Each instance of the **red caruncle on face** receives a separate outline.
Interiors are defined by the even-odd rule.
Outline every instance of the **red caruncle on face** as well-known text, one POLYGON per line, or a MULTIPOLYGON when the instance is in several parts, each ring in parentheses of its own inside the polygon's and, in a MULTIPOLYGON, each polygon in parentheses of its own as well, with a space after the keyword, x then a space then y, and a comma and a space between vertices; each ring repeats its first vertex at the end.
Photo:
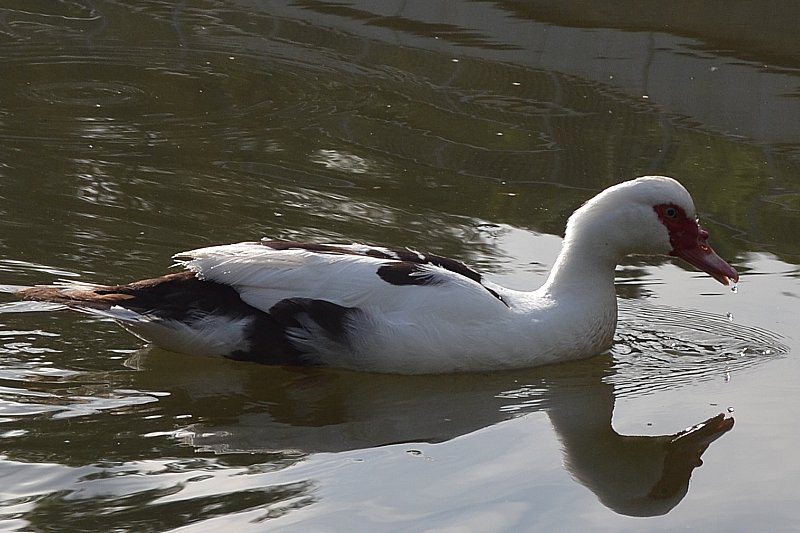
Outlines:
POLYGON ((726 262, 718 256, 708 244, 709 233, 701 227, 696 219, 689 218, 680 206, 673 204, 659 204, 654 207, 659 219, 669 232, 669 237, 672 248, 670 255, 679 257, 696 267, 706 272, 726 286, 732 280, 735 284, 739 278, 738 273, 726 262))

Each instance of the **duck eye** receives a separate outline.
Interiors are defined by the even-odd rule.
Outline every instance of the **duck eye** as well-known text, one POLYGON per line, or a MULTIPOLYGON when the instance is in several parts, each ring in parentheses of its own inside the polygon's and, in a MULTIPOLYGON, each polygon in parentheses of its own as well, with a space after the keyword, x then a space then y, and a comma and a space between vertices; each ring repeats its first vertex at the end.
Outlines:
POLYGON ((667 218, 674 219, 677 217, 677 209, 674 207, 667 207, 664 212, 664 213, 667 218))

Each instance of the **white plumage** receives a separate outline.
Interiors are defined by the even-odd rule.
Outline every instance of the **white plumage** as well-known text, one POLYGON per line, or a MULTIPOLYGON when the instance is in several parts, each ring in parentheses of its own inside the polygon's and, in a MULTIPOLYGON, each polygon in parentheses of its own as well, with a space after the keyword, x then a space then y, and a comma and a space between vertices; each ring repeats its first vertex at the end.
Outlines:
POLYGON ((676 180, 664 177, 646 177, 616 185, 594 197, 570 217, 562 250, 546 283, 535 292, 513 291, 489 282, 460 263, 433 255, 361 245, 310 245, 273 241, 249 242, 203 248, 175 255, 179 264, 195 276, 178 275, 114 287, 34 288, 19 291, 24 298, 62 302, 72 307, 113 316, 140 335, 170 350, 232 357, 281 364, 309 364, 394 373, 437 373, 521 367, 592 356, 610 348, 616 326, 615 267, 620 258, 633 253, 678 255, 724 283, 738 279, 736 272, 706 245, 708 234, 697 224, 691 196, 676 180), (190 290, 207 291, 194 302, 188 294, 190 290), (158 299, 169 303, 169 309, 159 309, 158 299), (269 351, 282 351, 280 357, 271 358, 269 351))

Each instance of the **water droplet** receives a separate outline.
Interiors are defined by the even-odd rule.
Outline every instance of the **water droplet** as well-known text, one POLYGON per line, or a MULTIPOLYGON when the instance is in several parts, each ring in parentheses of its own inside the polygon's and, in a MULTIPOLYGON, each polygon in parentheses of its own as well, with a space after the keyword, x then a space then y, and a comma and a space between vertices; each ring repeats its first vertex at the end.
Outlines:
POLYGON ((726 313, 726 317, 731 323, 733 320, 733 314, 731 312, 727 312, 729 313, 726 313))
POLYGON ((730 290, 734 293, 738 293, 738 287, 737 283, 731 283, 730 290))

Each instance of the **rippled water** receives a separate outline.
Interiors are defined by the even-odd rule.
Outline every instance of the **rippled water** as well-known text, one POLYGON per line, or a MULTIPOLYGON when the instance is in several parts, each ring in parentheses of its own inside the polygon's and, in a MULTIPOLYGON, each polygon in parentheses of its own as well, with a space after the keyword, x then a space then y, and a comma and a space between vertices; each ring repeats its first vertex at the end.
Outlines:
POLYGON ((111 322, 2 298, 0 312, 0 526, 18 531, 203 531, 219 527, 245 531, 634 530, 794 528, 800 464, 793 455, 798 432, 787 423, 797 400, 798 228, 798 103, 800 52, 791 5, 774 17, 697 1, 681 19, 652 5, 647 12, 612 2, 604 13, 585 13, 567 3, 557 12, 544 3, 268 2, 0 1, 0 285, 26 285, 64 279, 113 283, 165 273, 175 252, 213 243, 276 237, 405 245, 462 259, 508 286, 528 290, 540 284, 554 260, 567 215, 593 193, 623 178, 654 172, 675 175, 691 190, 716 250, 743 274, 736 295, 702 275, 654 258, 635 258, 619 269, 620 323, 612 352, 591 360, 524 371, 438 377, 377 376, 329 370, 274 368, 174 354, 145 346, 111 322), (721 413, 736 423, 693 438, 674 434, 721 413), (737 29, 737 39, 719 33, 720 27, 737 29))

